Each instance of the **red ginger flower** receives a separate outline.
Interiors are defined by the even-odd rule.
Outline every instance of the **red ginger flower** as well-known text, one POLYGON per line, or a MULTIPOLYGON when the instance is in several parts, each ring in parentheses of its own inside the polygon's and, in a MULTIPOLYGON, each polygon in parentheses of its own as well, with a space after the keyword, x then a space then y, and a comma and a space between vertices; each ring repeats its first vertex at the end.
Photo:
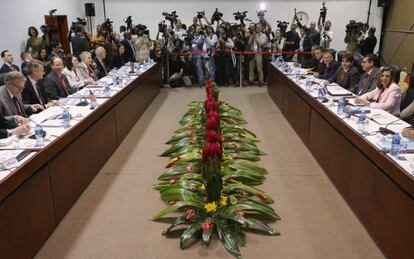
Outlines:
POLYGON ((219 126, 219 122, 216 118, 212 117, 208 117, 206 123, 206 130, 217 130, 219 126))
POLYGON ((212 221, 208 220, 206 220, 206 221, 202 223, 202 227, 203 231, 207 231, 213 228, 214 227, 214 223, 212 221))
POLYGON ((220 143, 216 142, 214 143, 206 143, 206 144, 203 149, 202 155, 203 161, 207 160, 210 156, 210 158, 218 157, 216 158, 221 158, 222 156, 222 149, 220 143))
POLYGON ((220 121, 220 114, 216 111, 218 110, 211 110, 209 113, 208 111, 207 118, 214 118, 218 121, 220 121))
POLYGON ((219 142, 220 144, 222 143, 222 139, 220 134, 216 131, 215 130, 211 130, 206 132, 206 138, 207 142, 213 143, 215 142, 219 142))
POLYGON ((188 220, 189 220, 195 215, 196 211, 193 209, 189 209, 185 210, 185 219, 188 220))

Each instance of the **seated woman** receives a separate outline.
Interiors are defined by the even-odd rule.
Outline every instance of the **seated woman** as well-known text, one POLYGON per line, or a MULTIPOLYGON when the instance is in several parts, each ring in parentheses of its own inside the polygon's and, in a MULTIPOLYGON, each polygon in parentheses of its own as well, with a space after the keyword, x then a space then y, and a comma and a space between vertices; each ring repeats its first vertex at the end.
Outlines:
POLYGON ((114 67, 118 69, 125 65, 126 61, 125 56, 125 46, 123 44, 119 44, 117 48, 117 52, 113 57, 113 63, 114 67))
POLYGON ((77 69, 78 62, 79 64, 78 59, 70 54, 68 54, 65 59, 65 67, 62 72, 63 75, 65 75, 71 87, 76 91, 77 91, 85 86, 88 82, 89 81, 84 80, 80 73, 78 67, 77 69))
POLYGON ((356 98, 354 102, 369 106, 370 108, 377 109, 382 109, 396 116, 400 116, 401 91, 399 87, 393 80, 395 78, 393 70, 389 67, 384 67, 381 71, 377 83, 377 87, 372 91, 364 94, 358 98, 356 98))

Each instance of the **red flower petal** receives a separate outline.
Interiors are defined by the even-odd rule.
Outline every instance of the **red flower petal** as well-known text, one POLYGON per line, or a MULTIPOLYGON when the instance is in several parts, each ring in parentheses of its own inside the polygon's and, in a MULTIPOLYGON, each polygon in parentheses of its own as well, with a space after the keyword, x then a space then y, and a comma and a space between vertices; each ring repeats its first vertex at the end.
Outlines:
POLYGON ((169 181, 170 184, 175 184, 177 180, 175 176, 171 177, 171 179, 169 181))
POLYGON ((269 201, 268 200, 268 199, 262 195, 260 194, 259 194, 254 195, 262 201, 265 202, 269 201))
POLYGON ((175 166, 176 165, 175 162, 171 162, 167 164, 165 168, 167 169, 175 166))
POLYGON ((213 222, 209 221, 206 221, 202 223, 202 227, 203 231, 206 231, 211 229, 211 227, 212 229, 214 225, 213 222))

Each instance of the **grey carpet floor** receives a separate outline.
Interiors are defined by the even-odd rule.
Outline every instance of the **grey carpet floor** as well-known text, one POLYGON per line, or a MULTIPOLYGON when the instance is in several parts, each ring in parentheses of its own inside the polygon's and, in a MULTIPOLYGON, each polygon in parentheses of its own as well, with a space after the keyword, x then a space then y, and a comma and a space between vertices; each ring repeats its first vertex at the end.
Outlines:
MULTIPOLYGON (((178 126, 177 122, 187 109, 187 104, 194 100, 204 99, 204 89, 192 88, 190 89, 163 89, 131 131, 127 137, 84 192, 36 256, 36 258, 232 258, 224 249, 218 240, 214 240, 208 249, 197 243, 183 251, 179 247, 178 237, 167 238, 160 235, 168 225, 166 223, 150 221, 151 217, 165 207, 152 187, 168 160, 158 157, 167 147, 164 143, 178 126)), ((263 141, 258 146, 267 154, 260 163, 269 171, 267 181, 259 187, 273 197, 275 202, 272 206, 283 219, 271 225, 283 235, 271 237, 251 233, 247 233, 247 245, 241 248, 243 258, 383 258, 382 254, 350 209, 268 95, 266 88, 250 87, 248 88, 223 88, 221 94, 221 99, 228 101, 242 111, 250 129, 263 141)))

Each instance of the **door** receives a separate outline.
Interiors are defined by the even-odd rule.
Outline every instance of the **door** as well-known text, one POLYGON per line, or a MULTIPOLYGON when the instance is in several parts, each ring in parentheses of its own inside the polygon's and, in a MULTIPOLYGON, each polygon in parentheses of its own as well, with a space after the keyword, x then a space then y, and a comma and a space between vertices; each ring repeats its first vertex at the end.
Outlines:
POLYGON ((57 15, 49 16, 51 15, 46 15, 44 16, 45 20, 45 24, 48 25, 52 25, 56 26, 57 30, 58 31, 54 33, 57 37, 62 45, 63 49, 65 53, 66 54, 70 53, 70 48, 68 38, 68 26, 67 15, 57 15))

